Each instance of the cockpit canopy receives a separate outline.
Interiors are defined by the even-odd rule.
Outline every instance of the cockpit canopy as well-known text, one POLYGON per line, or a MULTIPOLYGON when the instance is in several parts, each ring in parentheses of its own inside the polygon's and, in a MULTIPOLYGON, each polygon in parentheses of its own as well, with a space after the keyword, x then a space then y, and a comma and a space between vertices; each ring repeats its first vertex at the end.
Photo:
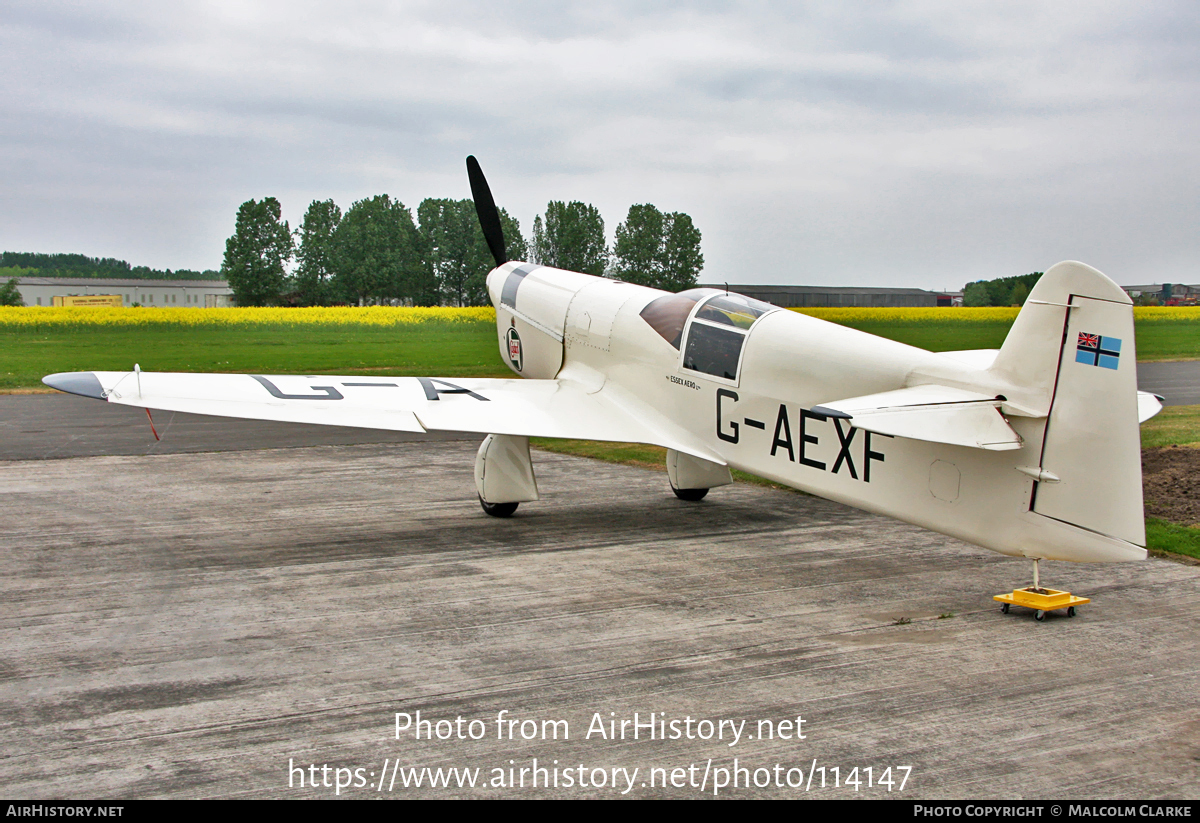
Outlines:
POLYGON ((682 349, 681 368, 735 382, 745 337, 751 327, 760 317, 778 307, 740 295, 712 289, 693 289, 672 295, 666 295, 651 302, 641 312, 642 318, 661 336, 677 350, 682 349), (683 344, 685 328, 687 332, 687 343, 683 344))
POLYGON ((665 295, 654 300, 644 307, 640 315, 653 329, 676 349, 680 349, 683 333, 687 320, 698 302, 708 296, 722 293, 712 289, 693 289, 675 294, 665 295))

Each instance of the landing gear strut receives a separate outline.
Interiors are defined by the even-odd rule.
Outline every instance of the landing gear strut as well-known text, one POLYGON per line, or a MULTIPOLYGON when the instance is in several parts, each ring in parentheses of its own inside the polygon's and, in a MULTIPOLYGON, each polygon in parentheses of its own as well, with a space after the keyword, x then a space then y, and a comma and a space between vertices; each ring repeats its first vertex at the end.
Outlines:
POLYGON ((702 500, 711 488, 732 483, 732 478, 728 467, 668 448, 666 461, 669 482, 674 493, 680 500, 694 502, 702 500))
POLYGON ((484 512, 491 516, 504 518, 512 516, 521 502, 536 501, 539 497, 530 456, 527 437, 504 435, 487 435, 477 453, 475 467, 475 480, 479 500, 484 512))

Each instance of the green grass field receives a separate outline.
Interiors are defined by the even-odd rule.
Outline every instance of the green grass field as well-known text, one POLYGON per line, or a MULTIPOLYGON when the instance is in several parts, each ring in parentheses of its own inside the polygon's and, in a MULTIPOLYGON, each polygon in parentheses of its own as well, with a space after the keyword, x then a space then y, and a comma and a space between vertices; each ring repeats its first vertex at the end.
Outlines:
POLYGON ((1200 406, 1167 406, 1156 416, 1141 426, 1142 448, 1153 448, 1176 445, 1200 444, 1200 406))
POLYGON ((239 325, 223 327, 162 325, 36 329, 11 329, 0 326, 0 389, 39 388, 44 374, 68 371, 127 371, 136 362, 146 371, 192 372, 361 374, 429 376, 511 376, 511 372, 501 363, 494 322, 449 324, 426 323, 407 326, 323 326, 239 325))
POLYGON ((1200 529, 1185 526, 1156 518, 1146 518, 1146 528, 1147 546, 1151 551, 1173 555, 1180 555, 1200 559, 1200 529))
MULTIPOLYGON (((67 371, 130 369, 135 362, 148 371, 218 371, 240 373, 373 373, 384 375, 496 376, 509 374, 500 359, 493 323, 485 321, 390 324, 369 323, 203 322, 152 322, 136 325, 26 322, 38 312, 65 311, 60 309, 21 310, 23 321, 5 322, 0 316, 0 389, 38 389, 45 374, 67 371)), ((847 326, 933 351, 1000 347, 1011 324, 1011 319, 977 319, 965 310, 936 310, 936 319, 909 319, 902 310, 856 311, 844 321, 847 326)), ((1200 359, 1200 312, 1185 309, 1179 314, 1139 321, 1136 327, 1138 360, 1200 359)), ((157 316, 196 317, 182 309, 157 316)))
MULTIPOLYGON (((931 351, 947 351, 1000 348, 1011 325, 1008 321, 947 322, 938 324, 921 325, 885 322, 847 322, 847 326, 931 351)), ((1160 361, 1200 359, 1200 316, 1193 322, 1142 322, 1135 325, 1136 349, 1139 361, 1160 361)))

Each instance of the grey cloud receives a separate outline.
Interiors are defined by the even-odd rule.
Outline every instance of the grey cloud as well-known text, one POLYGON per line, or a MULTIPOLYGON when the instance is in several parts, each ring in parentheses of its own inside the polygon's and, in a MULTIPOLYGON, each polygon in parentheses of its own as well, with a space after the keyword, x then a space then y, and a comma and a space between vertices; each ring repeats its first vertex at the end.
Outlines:
POLYGON ((11 183, 0 195, 0 240, 6 248, 107 254, 159 266, 217 266, 238 202, 249 197, 279 196, 294 222, 312 198, 351 200, 387 190, 413 207, 425 196, 466 196, 462 156, 479 154, 501 200, 526 226, 549 199, 590 199, 602 208, 611 231, 630 203, 651 202, 692 213, 705 235, 706 276, 714 279, 952 285, 967 270, 1006 275, 1050 265, 1054 254, 1110 259, 1133 280, 1156 279, 1152 267, 1188 265, 1196 255, 1197 16, 1191 3, 1008 4, 980 7, 938 2, 874 4, 867 13, 829 4, 466 3, 462 4, 109 3, 94 7, 17 1, 0 24, 1 171, 11 183))

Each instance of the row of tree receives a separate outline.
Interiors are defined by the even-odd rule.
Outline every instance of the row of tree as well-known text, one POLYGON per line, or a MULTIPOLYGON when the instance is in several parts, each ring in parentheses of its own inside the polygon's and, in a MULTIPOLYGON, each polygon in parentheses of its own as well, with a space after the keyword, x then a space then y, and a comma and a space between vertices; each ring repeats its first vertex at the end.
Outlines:
POLYGON ((963 305, 970 307, 1003 306, 1023 306, 1031 290, 1043 272, 1034 273, 985 281, 975 281, 965 285, 963 291, 963 305))
POLYGON ((176 270, 159 270, 144 266, 133 266, 126 261, 113 258, 90 257, 80 254, 57 253, 53 254, 5 252, 0 254, 0 274, 22 277, 136 279, 160 280, 165 279, 208 280, 220 279, 218 271, 208 270, 202 272, 184 269, 176 270))
MULTIPOLYGON (((313 201, 295 233, 281 217, 281 206, 275 198, 247 201, 239 208, 234 235, 228 239, 221 274, 229 283, 238 305, 306 305, 402 303, 406 304, 468 306, 488 304, 485 279, 494 263, 478 223, 473 200, 425 199, 418 208, 415 222, 409 208, 385 194, 355 202, 344 214, 333 200, 313 201), (298 263, 289 274, 290 261, 298 263)), ((703 266, 699 233, 686 213, 664 214, 650 204, 631 207, 626 221, 617 228, 613 249, 606 247, 604 222, 596 207, 579 202, 552 201, 534 221, 531 241, 524 240, 517 220, 499 209, 509 259, 522 260, 676 291, 694 285, 703 266)))
POLYGON ((540 215, 534 221, 531 248, 534 261, 548 266, 597 275, 607 275, 624 281, 671 291, 679 291, 694 286, 703 267, 703 256, 700 249, 701 235, 688 214, 678 212, 665 214, 651 204, 631 205, 626 220, 615 229, 615 241, 611 251, 605 246, 603 221, 595 207, 577 202, 567 203, 554 201, 548 204, 544 220, 540 215))

